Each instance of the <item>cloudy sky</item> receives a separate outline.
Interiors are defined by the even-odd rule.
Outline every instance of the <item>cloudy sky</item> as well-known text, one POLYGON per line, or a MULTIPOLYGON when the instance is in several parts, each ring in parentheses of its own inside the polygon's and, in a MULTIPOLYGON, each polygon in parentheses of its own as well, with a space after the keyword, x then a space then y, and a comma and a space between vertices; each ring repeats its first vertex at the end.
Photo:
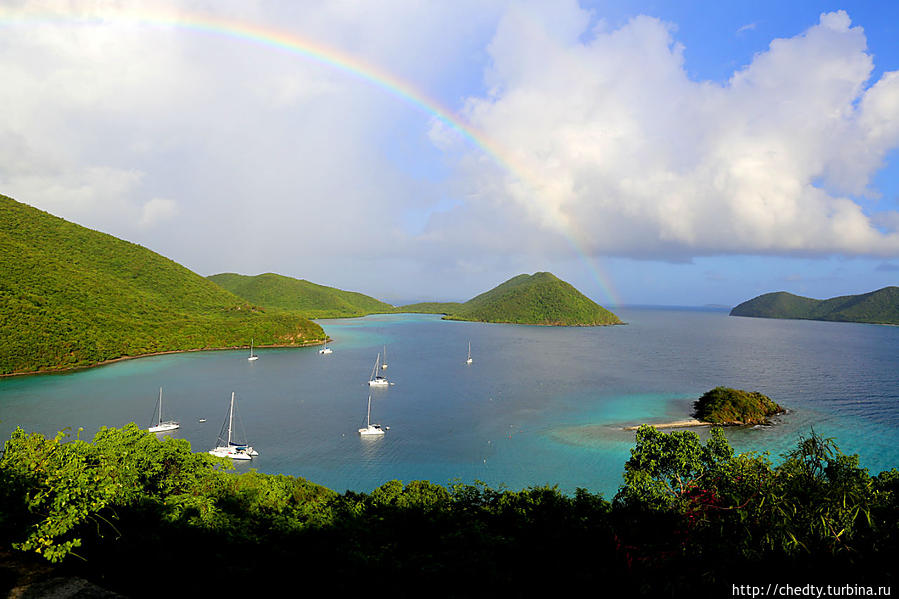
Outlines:
POLYGON ((0 0, 0 193, 81 224, 144 245, 202 274, 274 272, 361 292, 395 303, 428 299, 464 300, 518 273, 550 270, 603 304, 731 305, 768 291, 785 290, 817 298, 870 291, 899 281, 899 3, 887 2, 467 1, 302 2, 235 0, 154 2, 0 0))

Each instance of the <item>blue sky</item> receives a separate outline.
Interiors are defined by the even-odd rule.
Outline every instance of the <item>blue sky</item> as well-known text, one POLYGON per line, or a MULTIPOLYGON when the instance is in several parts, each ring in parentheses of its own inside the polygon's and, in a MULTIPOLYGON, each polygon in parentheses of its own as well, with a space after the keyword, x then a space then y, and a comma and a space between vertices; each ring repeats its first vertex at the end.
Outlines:
POLYGON ((373 295, 387 301, 467 299, 518 273, 550 270, 603 304, 731 305, 776 289, 819 298, 867 292, 899 281, 899 2, 433 2, 159 2, 118 7, 97 1, 27 0, 0 7, 0 111, 0 193, 93 228, 140 243, 202 274, 275 272, 373 295), (440 104, 494 150, 491 154, 380 84, 304 55, 189 25, 218 19, 283 35, 402 82, 435 106, 440 104))

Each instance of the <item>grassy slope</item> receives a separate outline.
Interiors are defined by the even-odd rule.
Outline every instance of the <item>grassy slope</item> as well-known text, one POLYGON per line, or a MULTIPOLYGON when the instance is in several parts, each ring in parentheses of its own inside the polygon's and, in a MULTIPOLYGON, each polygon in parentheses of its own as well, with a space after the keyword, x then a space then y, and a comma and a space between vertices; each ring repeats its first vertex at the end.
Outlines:
POLYGON ((519 275, 464 303, 460 309, 447 316, 446 319, 525 324, 556 325, 596 325, 617 324, 621 322, 616 315, 600 306, 582 294, 571 285, 546 272, 539 272, 532 275, 519 275))
POLYGON ((394 312, 393 306, 360 293, 346 291, 272 273, 250 276, 228 273, 221 273, 207 278, 238 296, 257 304, 299 311, 309 318, 331 318, 361 316, 366 314, 394 312))
POLYGON ((75 224, 0 195, 0 374, 27 372, 84 366, 115 358, 163 351, 244 346, 254 337, 257 346, 276 344, 297 344, 326 338, 320 327, 292 312, 260 310, 180 265, 145 248, 75 224))
POLYGON ((769 293, 744 302, 732 309, 731 315, 770 318, 805 319, 886 324, 899 324, 899 287, 891 286, 865 294, 837 297, 825 300, 817 300, 794 295, 786 292, 769 293))

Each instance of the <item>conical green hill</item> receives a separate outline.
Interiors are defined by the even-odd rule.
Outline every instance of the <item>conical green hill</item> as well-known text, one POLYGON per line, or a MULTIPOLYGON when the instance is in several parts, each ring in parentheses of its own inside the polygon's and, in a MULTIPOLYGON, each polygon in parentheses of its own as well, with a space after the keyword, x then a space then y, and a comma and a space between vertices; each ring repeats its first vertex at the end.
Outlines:
POLYGON ((539 272, 532 275, 523 274, 512 278, 496 287, 465 302, 460 309, 451 313, 446 319, 522 324, 575 326, 586 326, 622 324, 616 315, 589 299, 568 283, 547 272, 539 272))

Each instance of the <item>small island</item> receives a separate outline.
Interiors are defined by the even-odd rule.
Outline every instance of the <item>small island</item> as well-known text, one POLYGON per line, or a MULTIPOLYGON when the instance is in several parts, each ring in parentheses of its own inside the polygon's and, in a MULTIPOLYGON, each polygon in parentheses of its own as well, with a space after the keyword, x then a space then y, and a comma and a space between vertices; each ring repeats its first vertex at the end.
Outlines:
POLYGON ((785 412, 785 409, 766 396, 758 392, 752 392, 719 386, 703 394, 694 404, 693 417, 702 422, 720 425, 744 425, 769 424, 768 417, 785 412))
MULTIPOLYGON (((658 424, 649 424, 657 429, 684 428, 718 425, 728 426, 763 425, 770 424, 767 418, 787 411, 768 397, 758 392, 751 392, 720 386, 703 394, 693 405, 693 418, 658 424)), ((637 430, 640 425, 624 427, 624 430, 637 430)))

